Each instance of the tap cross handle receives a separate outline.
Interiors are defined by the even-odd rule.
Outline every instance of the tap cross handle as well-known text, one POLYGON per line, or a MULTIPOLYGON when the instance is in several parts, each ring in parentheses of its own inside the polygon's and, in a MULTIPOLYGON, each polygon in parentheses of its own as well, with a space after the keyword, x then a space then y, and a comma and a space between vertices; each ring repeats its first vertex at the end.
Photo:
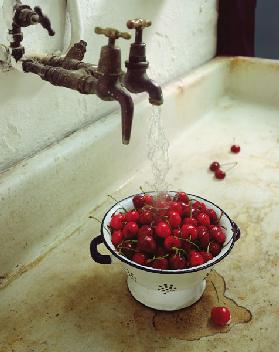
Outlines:
POLYGON ((150 20, 142 19, 135 19, 131 20, 128 20, 127 23, 127 28, 130 29, 143 29, 151 26, 152 22, 150 20))
POLYGON ((49 36, 53 36, 55 35, 55 31, 51 28, 51 23, 49 19, 46 15, 44 15, 41 8, 37 6, 33 8, 35 9, 34 10, 37 14, 39 18, 39 21, 38 21, 42 26, 44 28, 48 31, 49 36))
POLYGON ((151 26, 152 22, 149 20, 144 19, 140 19, 136 18, 138 19, 128 20, 127 23, 127 28, 130 29, 135 29, 135 43, 141 43, 142 41, 142 33, 143 29, 151 26))
POLYGON ((125 39, 127 40, 131 38, 131 34, 127 32, 122 32, 116 29, 107 27, 108 28, 95 27, 95 33, 98 34, 102 34, 109 38, 109 45, 113 46, 115 44, 115 40, 121 38, 125 39))

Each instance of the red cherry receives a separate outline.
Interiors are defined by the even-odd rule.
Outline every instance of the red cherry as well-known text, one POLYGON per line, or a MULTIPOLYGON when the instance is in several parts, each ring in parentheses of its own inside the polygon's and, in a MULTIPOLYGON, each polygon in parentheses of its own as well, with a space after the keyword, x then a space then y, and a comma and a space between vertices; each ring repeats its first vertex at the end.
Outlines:
POLYGON ((200 248, 203 248, 204 249, 208 247, 210 240, 209 233, 206 231, 201 232, 201 231, 199 232, 198 230, 198 236, 199 244, 200 248))
POLYGON ((204 263, 208 262, 209 260, 213 259, 213 255, 209 252, 208 252, 203 251, 199 252, 202 257, 203 257, 204 263))
POLYGON ((111 237, 111 240, 113 245, 116 246, 122 242, 123 238, 123 234, 121 230, 118 230, 114 231, 111 237))
POLYGON ((158 269, 164 270, 168 269, 168 260, 165 258, 159 258, 155 259, 152 263, 152 267, 158 269))
POLYGON ((221 252, 221 248, 219 244, 215 242, 211 242, 209 245, 209 249, 210 253, 214 256, 216 256, 221 252))
POLYGON ((171 202, 169 207, 169 211, 170 210, 177 212, 179 212, 177 213, 181 216, 183 212, 183 210, 182 206, 180 202, 171 202))
POLYGON ((192 209, 192 217, 197 218, 197 216, 203 211, 199 210, 201 209, 196 208, 192 209))
POLYGON ((145 203, 144 195, 138 194, 139 195, 135 195, 132 200, 134 205, 136 209, 138 209, 143 207, 145 203))
POLYGON ((152 205, 153 205, 153 199, 152 195, 146 194, 144 196, 144 200, 145 204, 152 205))
POLYGON ((218 218, 216 212, 212 209, 208 209, 207 208, 206 213, 209 217, 210 218, 210 222, 213 224, 216 224, 218 222, 218 218))
POLYGON ((153 219, 153 215, 151 211, 146 210, 142 212, 141 212, 139 216, 139 223, 144 225, 144 224, 146 225, 151 224, 151 223, 153 219))
POLYGON ((240 146, 238 145, 234 145, 236 144, 232 145, 230 149, 232 153, 239 153, 240 151, 240 146))
POLYGON ((124 226, 123 231, 123 235, 125 239, 130 239, 135 238, 137 234, 139 229, 137 224, 134 222, 129 222, 124 226))
POLYGON ((196 248, 193 244, 187 241, 182 241, 184 242, 183 244, 183 248, 187 253, 188 254, 195 248, 196 248))
POLYGON ((220 179, 224 179, 226 177, 226 173, 220 169, 219 169, 215 171, 215 178, 220 179))
POLYGON ((206 205, 202 202, 196 201, 192 204, 192 208, 194 209, 198 209, 202 211, 202 212, 206 212, 206 205))
POLYGON ((174 248, 181 248, 181 242, 179 238, 172 236, 167 236, 169 237, 165 238, 164 242, 164 246, 169 252, 172 248, 176 247, 174 248))
POLYGON ((124 221, 123 214, 119 213, 120 214, 113 215, 110 222, 110 227, 113 229, 118 230, 122 229, 123 225, 123 219, 124 221))
POLYGON ((178 202, 180 202, 189 203, 189 199, 186 193, 184 192, 177 192, 175 196, 174 195, 174 200, 178 202))
POLYGON ((179 237, 181 237, 181 229, 179 228, 175 229, 173 229, 172 232, 172 236, 179 237))
POLYGON ((220 232, 218 231, 222 231, 222 228, 219 226, 214 225, 209 227, 210 239, 213 239, 215 233, 220 232))
POLYGON ((152 253, 154 254, 156 250, 156 243, 152 236, 142 236, 138 238, 138 248, 143 251, 147 253, 152 253))
POLYGON ((204 262, 202 255, 201 255, 197 252, 193 251, 193 253, 192 251, 189 257, 190 265, 193 266, 198 266, 203 264, 204 262))
POLYGON ((220 244, 223 244, 226 240, 226 236, 222 230, 218 230, 220 231, 214 232, 214 233, 212 237, 213 237, 214 241, 220 244))
POLYGON ((123 242, 123 245, 121 249, 121 253, 129 259, 131 259, 135 251, 135 245, 134 243, 127 240, 123 242))
POLYGON ((220 307, 220 306, 218 307, 213 307, 211 311, 211 319, 216 325, 223 326, 228 325, 231 319, 231 314, 229 308, 225 307, 220 307))
POLYGON ((141 265, 144 265, 146 261, 146 259, 147 259, 145 254, 144 253, 138 252, 139 253, 135 253, 132 258, 133 261, 141 265))
POLYGON ((163 201, 168 202, 172 201, 172 197, 168 194, 160 194, 159 197, 159 199, 163 201))
POLYGON ((171 230, 168 224, 162 221, 158 223, 155 228, 155 232, 158 237, 165 238, 171 235, 171 230))
POLYGON ((190 240, 194 241, 196 240, 198 235, 197 230, 197 228, 192 225, 188 224, 184 224, 181 228, 181 234, 182 238, 187 239, 192 239, 190 240))
POLYGON ((182 220, 181 217, 178 212, 174 211, 169 211, 168 216, 168 220, 170 225, 174 228, 178 228, 180 225, 182 220))
POLYGON ((198 234, 198 238, 203 232, 208 232, 208 228, 205 226, 204 226, 201 225, 197 227, 198 234))
POLYGON ((112 216, 113 217, 117 217, 123 222, 124 222, 126 218, 125 219, 125 214, 124 214, 120 212, 117 213, 116 211, 112 216))
POLYGON ((188 217, 190 216, 191 208, 190 204, 187 204, 183 202, 180 203, 182 207, 182 216, 186 216, 188 217))
POLYGON ((210 224, 210 219, 208 215, 204 213, 200 213, 197 217, 197 220, 199 224, 205 226, 209 226, 210 224))
POLYGON ((209 167, 209 168, 211 171, 215 171, 219 169, 220 167, 220 163, 216 161, 215 161, 211 163, 209 167))
POLYGON ((155 204, 155 208, 157 211, 157 215, 160 217, 167 216, 167 214, 169 210, 169 203, 165 201, 159 200, 157 200, 155 204))
POLYGON ((169 264, 170 268, 175 270, 180 269, 184 269, 186 266, 186 261, 183 257, 176 254, 175 254, 169 257, 169 264))
POLYGON ((140 226, 138 233, 138 237, 143 236, 147 236, 145 235, 151 236, 153 235, 153 231, 151 227, 152 226, 145 225, 141 227, 140 226))
POLYGON ((184 224, 189 224, 194 226, 198 226, 198 222, 197 219, 193 218, 184 218, 183 223, 184 224))
POLYGON ((134 210, 130 210, 132 211, 128 211, 126 214, 126 218, 127 222, 137 222, 139 218, 139 216, 140 216, 138 211, 134 210))

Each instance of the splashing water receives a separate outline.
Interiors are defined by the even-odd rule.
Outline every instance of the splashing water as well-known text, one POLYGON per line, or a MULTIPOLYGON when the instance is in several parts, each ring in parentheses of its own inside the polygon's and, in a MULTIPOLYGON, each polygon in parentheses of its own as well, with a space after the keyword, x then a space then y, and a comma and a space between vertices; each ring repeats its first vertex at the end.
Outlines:
POLYGON ((169 147, 169 142, 166 136, 161 117, 161 107, 153 106, 151 115, 149 132, 148 137, 148 158, 151 163, 153 178, 154 183, 149 183, 149 187, 153 190, 164 193, 168 192, 168 185, 166 179, 170 168, 169 153, 168 155, 169 147))

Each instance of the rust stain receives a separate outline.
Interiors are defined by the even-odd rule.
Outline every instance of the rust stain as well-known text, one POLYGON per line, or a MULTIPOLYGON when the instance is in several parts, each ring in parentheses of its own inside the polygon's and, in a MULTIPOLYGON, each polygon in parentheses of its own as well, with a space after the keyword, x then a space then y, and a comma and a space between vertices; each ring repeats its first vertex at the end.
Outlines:
POLYGON ((68 273, 64 279, 56 273, 45 272, 37 285, 32 288, 32 300, 18 298, 21 304, 17 304, 17 310, 7 309, 0 322, 5 324, 5 330, 0 338, 0 352, 23 351, 29 352, 33 350, 37 352, 51 351, 50 346, 56 346, 60 351, 67 341, 64 328, 66 323, 67 329, 67 336, 73 336, 75 341, 79 341, 79 348, 84 348, 83 340, 86 335, 94 343, 100 343, 109 346, 117 346, 119 351, 127 352, 133 350, 135 346, 141 346, 142 350, 156 351, 160 349, 171 350, 172 338, 184 340, 195 340, 215 334, 228 332, 234 325, 251 321, 252 314, 245 308, 240 306, 231 299, 225 296, 225 283, 222 277, 214 271, 209 275, 207 287, 203 296, 200 301, 188 308, 179 311, 171 312, 156 311, 146 307, 132 298, 127 288, 125 275, 120 264, 116 264, 108 269, 102 266, 95 266, 96 270, 89 271, 86 275, 68 273), (232 322, 229 327, 219 328, 210 324, 209 319, 211 306, 219 304, 228 306, 232 313, 232 322), (44 294, 42 294, 42 282, 54 282, 54 285, 44 286, 44 294), (55 284, 55 279, 59 281, 59 285, 55 284), (217 292, 220 299, 218 304, 217 292))
POLYGON ((247 64, 247 62, 250 66, 251 62, 248 62, 247 59, 246 59, 242 57, 235 57, 231 60, 230 65, 230 72, 232 72, 237 69, 240 65, 247 64))
POLYGON ((230 64, 230 72, 232 72, 237 69, 238 69, 239 66, 243 65, 247 65, 247 68, 258 65, 264 66, 266 68, 272 70, 279 71, 279 64, 275 62, 275 63, 267 59, 254 59, 238 56, 240 57, 233 57, 230 64))
POLYGON ((183 340, 195 340, 220 333, 227 333, 235 324, 246 323, 252 319, 252 313, 247 309, 239 305, 233 300, 225 296, 226 285, 222 276, 215 271, 212 271, 209 276, 207 282, 207 287, 201 299, 196 303, 190 307, 177 311, 173 312, 155 311, 146 307, 137 308, 134 314, 136 323, 139 327, 145 326, 145 328, 153 328, 162 336, 175 338, 183 340), (232 319, 230 325, 223 327, 214 326, 209 319, 211 308, 217 305, 226 306, 230 308, 232 319))

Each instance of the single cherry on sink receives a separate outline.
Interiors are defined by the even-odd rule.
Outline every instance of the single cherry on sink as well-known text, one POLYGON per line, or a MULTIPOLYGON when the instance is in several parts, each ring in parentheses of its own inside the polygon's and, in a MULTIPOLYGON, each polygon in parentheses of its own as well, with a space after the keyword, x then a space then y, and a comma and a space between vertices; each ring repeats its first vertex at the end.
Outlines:
POLYGON ((226 173, 220 169, 217 169, 215 172, 215 177, 216 179, 220 179, 220 180, 225 178, 226 177, 226 173))
POLYGON ((225 307, 217 306, 218 307, 213 307, 211 311, 211 319, 213 323, 220 326, 223 326, 228 325, 231 319, 231 314, 229 308, 225 307))
POLYGON ((214 172, 220 168, 220 163, 218 161, 214 161, 210 164, 209 169, 214 172))
POLYGON ((241 149, 239 145, 233 144, 235 145, 232 145, 230 149, 232 153, 239 153, 241 149))

